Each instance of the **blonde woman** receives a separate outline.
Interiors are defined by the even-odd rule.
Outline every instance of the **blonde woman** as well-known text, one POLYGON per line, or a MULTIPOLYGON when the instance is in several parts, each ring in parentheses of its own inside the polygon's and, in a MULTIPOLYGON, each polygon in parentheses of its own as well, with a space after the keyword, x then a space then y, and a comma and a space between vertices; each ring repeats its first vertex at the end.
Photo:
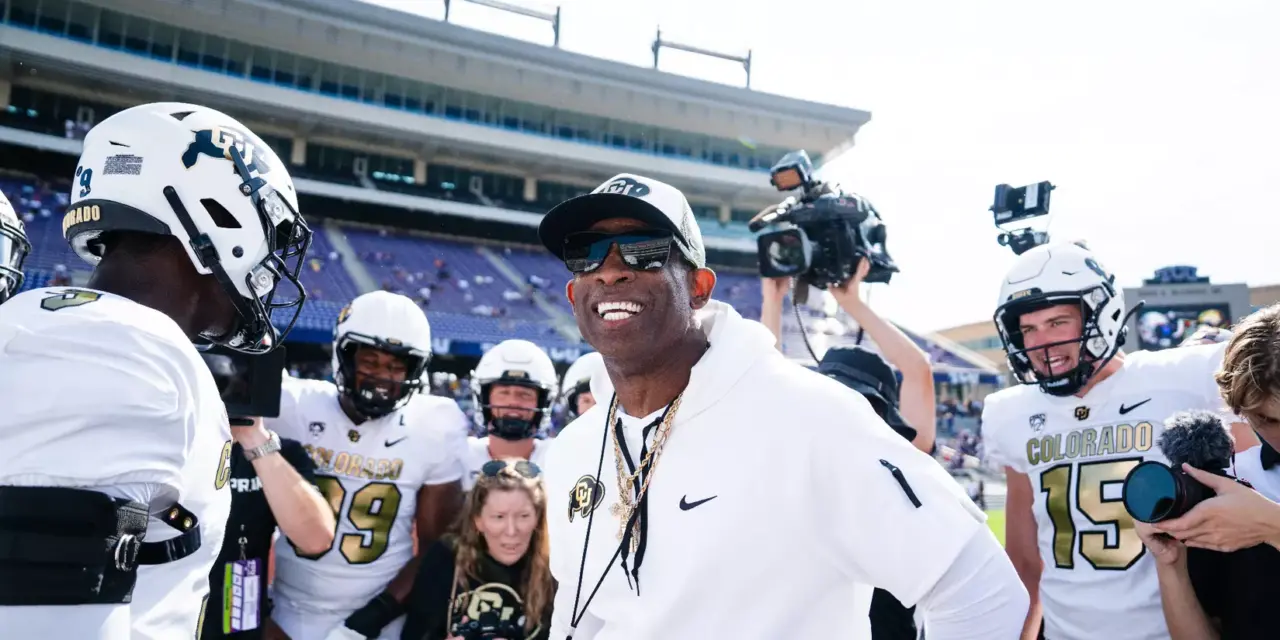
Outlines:
POLYGON ((482 468, 453 533, 434 543, 426 550, 409 600, 402 640, 544 640, 548 638, 554 588, 550 571, 545 494, 538 465, 522 459, 508 458, 487 462, 482 468))

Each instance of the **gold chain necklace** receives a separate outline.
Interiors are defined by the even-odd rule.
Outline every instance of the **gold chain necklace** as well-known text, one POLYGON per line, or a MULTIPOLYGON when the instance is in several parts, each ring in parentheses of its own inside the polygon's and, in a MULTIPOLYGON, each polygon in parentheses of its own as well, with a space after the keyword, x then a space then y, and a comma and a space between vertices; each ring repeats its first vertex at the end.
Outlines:
MULTIPOLYGON (((643 501, 654 474, 657 462, 667 440, 682 398, 683 391, 672 402, 654 436, 654 443, 634 473, 628 473, 615 426, 618 402, 615 395, 608 417, 608 426, 613 440, 618 481, 619 500, 610 509, 611 513, 620 519, 617 539, 622 540, 626 530, 626 526, 638 504, 643 501), (637 497, 632 499, 633 489, 642 471, 646 473, 637 497)), ((630 547, 631 554, 637 552, 640 539, 640 524, 638 519, 633 525, 630 547)))

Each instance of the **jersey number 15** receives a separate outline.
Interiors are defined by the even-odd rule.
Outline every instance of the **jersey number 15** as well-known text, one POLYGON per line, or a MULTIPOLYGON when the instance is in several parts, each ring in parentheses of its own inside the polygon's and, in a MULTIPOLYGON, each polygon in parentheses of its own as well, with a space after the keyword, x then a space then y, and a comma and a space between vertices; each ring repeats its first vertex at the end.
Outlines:
POLYGON ((1054 530, 1052 549, 1056 568, 1073 570, 1076 541, 1078 536, 1080 553, 1096 570, 1127 570, 1140 558, 1145 549, 1134 527, 1134 522, 1119 498, 1104 499, 1103 492, 1108 485, 1122 484, 1129 471, 1141 463, 1142 457, 1118 460, 1058 465, 1043 472, 1040 477, 1041 492, 1046 494, 1046 509, 1054 530), (1077 528, 1071 502, 1076 510, 1098 528, 1077 528), (1108 529, 1115 529, 1115 544, 1108 544, 1108 529), (1076 476, 1074 501, 1071 496, 1073 470, 1076 476))

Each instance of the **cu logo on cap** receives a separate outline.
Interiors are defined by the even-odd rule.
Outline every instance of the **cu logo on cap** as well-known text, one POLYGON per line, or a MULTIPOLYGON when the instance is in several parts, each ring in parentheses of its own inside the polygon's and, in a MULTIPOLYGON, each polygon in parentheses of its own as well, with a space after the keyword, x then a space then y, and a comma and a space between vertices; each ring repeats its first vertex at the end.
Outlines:
POLYGON ((601 193, 613 193, 637 197, 644 197, 650 193, 650 188, 646 185, 630 178, 618 178, 604 185, 600 190, 601 193))

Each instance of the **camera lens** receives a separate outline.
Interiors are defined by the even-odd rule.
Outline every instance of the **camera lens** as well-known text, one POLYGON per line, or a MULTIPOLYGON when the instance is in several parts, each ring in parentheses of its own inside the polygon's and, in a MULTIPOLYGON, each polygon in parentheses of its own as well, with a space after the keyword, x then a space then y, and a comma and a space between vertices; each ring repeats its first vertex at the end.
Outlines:
POLYGON ((1147 523, 1155 523, 1172 517, 1174 509, 1179 497, 1179 483, 1172 470, 1160 462, 1147 461, 1140 464, 1129 473, 1124 482, 1122 493, 1123 502, 1128 513, 1136 520, 1147 523))
POLYGON ((780 237, 770 246, 769 251, 770 262, 775 270, 787 272, 798 272, 804 269, 804 256, 803 247, 799 239, 789 235, 780 237))

